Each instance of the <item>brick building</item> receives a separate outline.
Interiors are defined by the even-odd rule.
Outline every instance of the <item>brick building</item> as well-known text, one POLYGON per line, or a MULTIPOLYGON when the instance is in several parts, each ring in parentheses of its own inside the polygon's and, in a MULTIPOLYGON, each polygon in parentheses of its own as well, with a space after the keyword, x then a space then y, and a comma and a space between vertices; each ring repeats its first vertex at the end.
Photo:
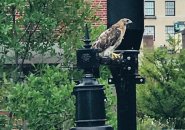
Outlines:
POLYGON ((93 0, 92 5, 93 8, 97 8, 96 15, 99 16, 100 20, 100 22, 96 24, 105 24, 106 26, 107 22, 107 0, 93 0))

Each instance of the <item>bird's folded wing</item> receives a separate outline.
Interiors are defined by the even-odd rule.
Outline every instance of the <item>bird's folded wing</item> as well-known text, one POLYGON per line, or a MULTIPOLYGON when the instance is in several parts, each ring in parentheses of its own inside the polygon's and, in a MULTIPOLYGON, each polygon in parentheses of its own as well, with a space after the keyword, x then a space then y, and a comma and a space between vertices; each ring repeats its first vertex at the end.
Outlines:
POLYGON ((115 45, 120 38, 121 34, 121 31, 117 28, 113 27, 106 30, 106 31, 101 34, 97 40, 93 43, 92 48, 99 49, 100 49, 101 52, 107 49, 108 47, 113 46, 115 45))

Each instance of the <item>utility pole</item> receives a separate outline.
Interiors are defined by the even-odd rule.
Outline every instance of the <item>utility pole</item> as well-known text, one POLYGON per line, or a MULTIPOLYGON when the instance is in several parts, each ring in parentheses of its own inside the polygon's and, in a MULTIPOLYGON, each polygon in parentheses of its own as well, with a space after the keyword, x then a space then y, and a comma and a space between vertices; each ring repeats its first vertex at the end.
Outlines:
POLYGON ((111 82, 115 84, 115 85, 117 96, 117 108, 118 130, 136 130, 136 84, 140 83, 144 83, 144 79, 138 75, 138 56, 141 43, 144 30, 144 0, 108 0, 107 3, 107 10, 108 24, 107 26, 109 27, 118 21, 119 19, 124 18, 128 18, 134 22, 128 26, 125 34, 124 39, 120 45, 117 49, 118 53, 121 53, 123 56, 123 58, 119 64, 114 65, 110 65, 110 69, 113 77, 111 82))
POLYGON ((145 80, 138 74, 138 55, 139 51, 137 50, 126 50, 120 51, 116 51, 123 55, 123 59, 115 64, 111 64, 109 68, 110 68, 112 75, 113 79, 109 79, 109 83, 111 83, 115 84, 116 91, 117 97, 117 118, 118 130, 135 130, 137 129, 136 120, 136 84, 143 84, 145 80))

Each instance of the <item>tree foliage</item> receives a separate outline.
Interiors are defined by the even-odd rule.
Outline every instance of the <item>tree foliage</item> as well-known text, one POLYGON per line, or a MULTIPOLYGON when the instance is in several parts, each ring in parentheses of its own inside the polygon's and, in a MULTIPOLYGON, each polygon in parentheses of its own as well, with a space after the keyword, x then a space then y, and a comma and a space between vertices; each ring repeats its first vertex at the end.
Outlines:
POLYGON ((137 92, 138 96, 138 115, 142 117, 142 116, 147 115, 152 117, 158 120, 162 123, 166 124, 172 128, 180 129, 181 128, 185 128, 185 101, 184 103, 185 95, 185 51, 183 50, 180 51, 177 45, 180 42, 173 39, 170 39, 170 45, 174 44, 168 48, 166 47, 156 49, 154 52, 145 54, 144 61, 143 59, 141 70, 142 74, 145 75, 146 79, 146 84, 139 87, 137 92))
POLYGON ((7 101, 8 110, 12 112, 14 117, 17 119, 21 119, 28 122, 28 127, 35 130, 49 130, 70 129, 73 125, 75 112, 74 114, 74 98, 71 94, 74 86, 74 83, 70 81, 69 72, 66 70, 62 70, 58 68, 54 67, 48 67, 43 70, 41 76, 36 76, 32 73, 24 82, 15 84, 13 83, 8 95, 8 103, 7 101))
MULTIPOLYGON (((70 82, 72 78, 79 78, 81 73, 73 70, 73 65, 75 65, 76 49, 81 47, 85 44, 82 41, 84 34, 84 24, 87 23, 91 26, 91 22, 97 20, 97 18, 94 14, 94 12, 90 7, 89 3, 83 2, 86 0, 2 0, 0 3, 0 58, 2 77, 1 88, 1 109, 5 109, 11 112, 14 116, 14 121, 18 119, 28 122, 29 128, 36 130, 51 130, 68 129, 73 126, 74 112, 74 102, 71 93, 74 83, 70 82), (31 63, 35 68, 34 63, 40 64, 45 63, 59 64, 59 68, 51 67, 44 68, 41 66, 36 74, 29 74, 25 81, 21 82, 17 82, 23 69, 25 63, 31 63), (5 69, 3 66, 10 63, 11 68, 5 69), (37 57, 40 60, 34 61, 33 59, 37 57), (12 82, 10 76, 14 78, 12 82), (46 59, 50 56, 49 60, 46 59)), ((93 34, 93 38, 97 36, 94 35, 98 33, 105 27, 100 27, 102 28, 91 29, 91 33, 93 34)))
POLYGON ((15 64, 16 70, 21 71, 25 61, 29 62, 34 63, 33 59, 37 57, 41 59, 36 62, 43 63, 49 62, 53 63, 60 62, 67 66, 71 65, 74 61, 76 48, 81 46, 81 42, 79 42, 83 35, 83 27, 85 22, 88 23, 96 19, 95 15, 93 15, 93 11, 90 9, 90 5, 84 2, 84 0, 2 0, 0 4, 0 30, 1 62, 2 64, 6 63, 15 64), (48 55, 53 58, 48 61, 43 61, 48 59, 47 58, 43 60, 44 56, 48 57, 48 55))

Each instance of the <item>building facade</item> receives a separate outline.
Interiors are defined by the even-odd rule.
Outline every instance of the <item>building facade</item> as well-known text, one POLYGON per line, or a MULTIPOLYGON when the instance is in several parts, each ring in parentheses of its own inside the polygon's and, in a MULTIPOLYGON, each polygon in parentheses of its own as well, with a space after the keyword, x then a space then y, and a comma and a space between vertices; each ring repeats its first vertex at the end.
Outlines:
POLYGON ((145 28, 144 37, 148 35, 152 35, 153 36, 154 46, 157 47, 165 45, 168 46, 168 43, 165 41, 169 38, 169 34, 171 36, 174 36, 175 32, 174 31, 174 23, 179 22, 185 22, 185 0, 146 0, 144 1, 145 9, 145 28))
MULTIPOLYGON (((144 0, 144 6, 145 20, 144 18, 145 26, 145 30, 143 36, 143 41, 145 46, 148 47, 153 47, 168 46, 168 44, 166 40, 169 38, 169 34, 170 36, 174 36, 175 32, 174 31, 174 23, 177 22, 185 22, 185 0, 144 0)), ((105 10, 106 2, 108 0, 94 0, 94 3, 100 5, 100 9, 97 11, 100 13, 97 13, 101 20, 105 22, 102 23, 106 23, 107 19, 108 18, 104 15, 102 18, 102 14, 106 14, 107 13, 101 13, 107 10, 105 10)))

